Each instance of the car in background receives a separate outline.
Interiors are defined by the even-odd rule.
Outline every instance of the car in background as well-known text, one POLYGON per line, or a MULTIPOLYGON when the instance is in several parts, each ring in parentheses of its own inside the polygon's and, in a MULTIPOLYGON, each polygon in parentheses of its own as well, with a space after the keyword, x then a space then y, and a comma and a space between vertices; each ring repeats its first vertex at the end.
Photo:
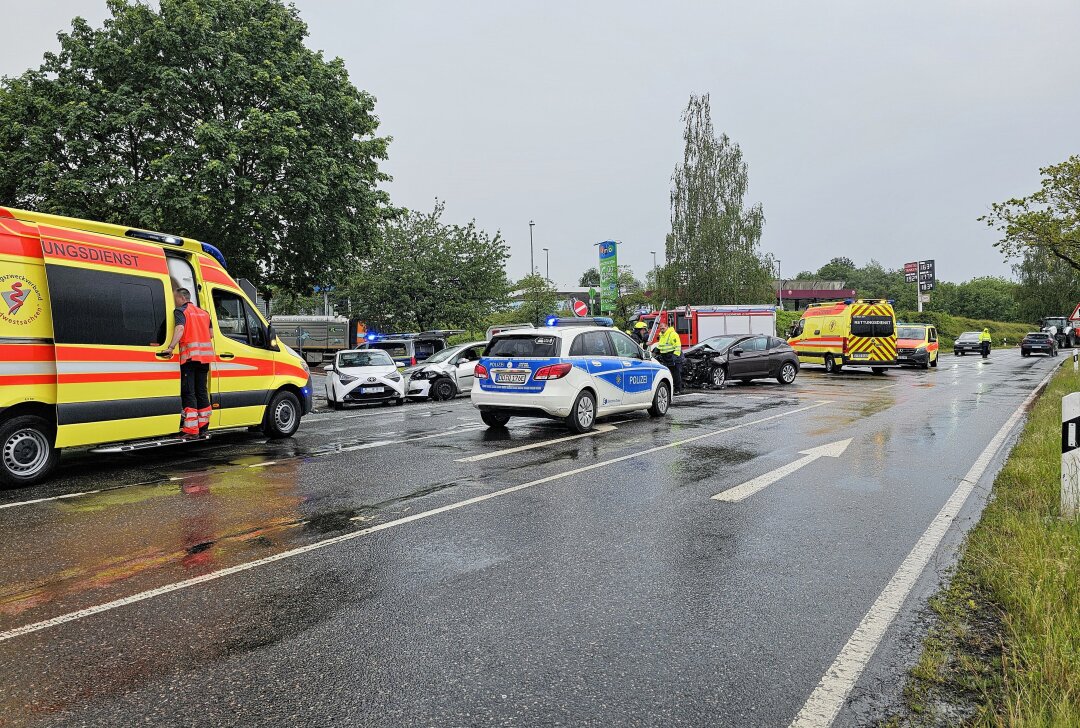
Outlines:
POLYGON ((935 326, 928 324, 919 324, 897 323, 897 342, 898 362, 902 365, 913 365, 925 369, 938 366, 939 352, 939 344, 937 331, 935 326))
POLYGON ((1056 339, 1052 334, 1044 332, 1029 332, 1024 337, 1020 344, 1021 354, 1024 358, 1034 353, 1039 353, 1054 356, 1058 356, 1058 348, 1056 339))
POLYGON ((800 369, 799 359, 793 348, 785 341, 774 336, 758 335, 716 336, 686 350, 684 354, 687 364, 684 368, 684 380, 692 386, 722 387, 730 380, 737 380, 744 383, 763 378, 775 378, 780 384, 787 385, 793 383, 800 369))
POLYGON ((384 336, 369 334, 361 349, 377 349, 385 351, 393 358, 399 368, 411 367, 430 358, 433 354, 444 349, 448 346, 445 335, 432 333, 434 334, 413 334, 394 336, 384 336))
POLYGON ((388 403, 401 404, 405 401, 404 379, 390 355, 381 349, 359 349, 338 352, 331 363, 325 367, 325 386, 327 401, 333 409, 340 410, 347 403, 388 403))
POLYGON ((967 353, 981 353, 980 332, 975 331, 973 332, 969 331, 961 334, 954 342, 954 356, 963 356, 967 353))
POLYGON ((421 363, 413 367, 407 367, 402 373, 405 378, 405 393, 407 398, 416 399, 429 398, 436 401, 450 400, 459 393, 472 391, 474 371, 487 344, 487 341, 475 341, 450 347, 437 352, 421 363))
POLYGON ((626 334, 611 328, 610 319, 580 319, 576 321, 551 317, 547 326, 534 330, 511 331, 493 336, 476 367, 471 401, 480 411, 482 422, 493 428, 503 428, 513 416, 561 418, 571 430, 581 433, 591 430, 597 417, 628 411, 646 410, 654 417, 665 416, 670 405, 673 387, 670 370, 657 362, 626 334))

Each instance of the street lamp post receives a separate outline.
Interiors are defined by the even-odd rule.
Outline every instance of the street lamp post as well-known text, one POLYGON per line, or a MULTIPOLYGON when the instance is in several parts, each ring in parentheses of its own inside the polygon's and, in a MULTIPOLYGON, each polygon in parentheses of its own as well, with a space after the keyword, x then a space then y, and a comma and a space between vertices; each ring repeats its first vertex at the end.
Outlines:
POLYGON ((534 264, 533 243, 533 233, 534 221, 530 220, 529 224, 530 234, 530 276, 536 273, 534 264))
POLYGON ((545 253, 545 279, 549 282, 551 281, 550 276, 549 253, 549 249, 545 247, 541 250, 545 253))
POLYGON ((653 283, 654 289, 658 287, 657 274, 656 251, 650 251, 652 256, 653 264, 653 283))
POLYGON ((777 272, 779 284, 778 290, 779 302, 779 308, 783 311, 783 282, 781 276, 781 271, 780 266, 781 262, 778 258, 776 261, 777 265, 777 272))

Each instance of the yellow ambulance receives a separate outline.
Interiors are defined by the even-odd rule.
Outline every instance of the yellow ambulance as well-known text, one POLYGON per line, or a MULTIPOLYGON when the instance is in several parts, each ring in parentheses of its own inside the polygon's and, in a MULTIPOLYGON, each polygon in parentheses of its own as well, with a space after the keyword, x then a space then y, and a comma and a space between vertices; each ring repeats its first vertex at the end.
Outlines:
POLYGON ((209 384, 213 410, 209 430, 258 427, 269 437, 291 437, 312 407, 310 372, 301 358, 281 342, 226 269, 220 252, 211 245, 184 238, 132 228, 0 207, 0 485, 30 484, 42 480, 56 465, 62 448, 93 446, 96 451, 121 452, 184 442, 179 436, 181 406, 179 357, 162 351, 173 336, 173 289, 188 288, 195 303, 211 315, 215 353, 209 384))
POLYGON ((890 302, 883 300, 847 300, 837 302, 810 304, 799 321, 790 329, 788 342, 803 363, 822 364, 828 373, 838 373, 843 366, 867 366, 877 373, 898 365, 895 313, 890 302))

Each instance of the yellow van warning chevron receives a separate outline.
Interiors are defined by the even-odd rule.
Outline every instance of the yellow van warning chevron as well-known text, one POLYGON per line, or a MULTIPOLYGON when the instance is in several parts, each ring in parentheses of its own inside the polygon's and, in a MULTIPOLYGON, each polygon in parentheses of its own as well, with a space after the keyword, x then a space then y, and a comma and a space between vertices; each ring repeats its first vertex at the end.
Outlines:
POLYGON ((895 314, 891 303, 881 300, 849 300, 829 303, 811 304, 789 334, 789 342, 803 363, 821 363, 829 373, 837 372, 844 366, 870 366, 876 373, 897 364, 897 352, 895 314))

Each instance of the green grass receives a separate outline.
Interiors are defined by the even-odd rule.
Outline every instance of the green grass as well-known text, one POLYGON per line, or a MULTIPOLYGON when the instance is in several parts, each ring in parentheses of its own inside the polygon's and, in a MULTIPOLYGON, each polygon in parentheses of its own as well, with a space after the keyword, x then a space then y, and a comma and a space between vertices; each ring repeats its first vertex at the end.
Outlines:
POLYGON ((957 570, 949 586, 930 601, 938 620, 926 641, 920 662, 913 670, 906 691, 909 713, 902 722, 914 724, 968 724, 978 726, 1080 726, 1080 523, 1059 518, 1060 406, 1062 395, 1080 390, 1080 379, 1068 365, 1058 373, 1034 407, 1018 443, 996 479, 992 496, 978 524, 969 534, 957 570))

